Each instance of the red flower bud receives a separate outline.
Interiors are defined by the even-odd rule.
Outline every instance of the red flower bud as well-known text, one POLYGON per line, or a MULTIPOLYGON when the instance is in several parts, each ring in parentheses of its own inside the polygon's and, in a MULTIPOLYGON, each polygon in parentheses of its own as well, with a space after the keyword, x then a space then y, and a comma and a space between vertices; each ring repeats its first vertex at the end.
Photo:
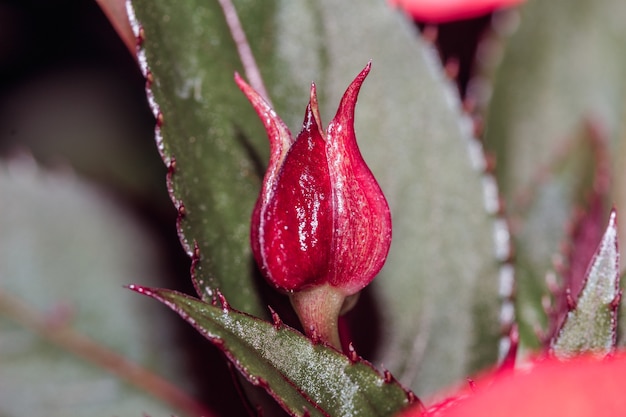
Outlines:
POLYGON ((254 256, 266 279, 276 288, 289 293, 312 291, 317 288, 327 288, 342 302, 346 297, 357 293, 370 282, 383 266, 389 249, 391 237, 391 220, 388 206, 380 188, 363 159, 357 146, 354 128, 354 113, 358 92, 370 69, 369 63, 346 90, 335 116, 326 131, 322 130, 315 85, 311 87, 310 101, 306 109, 303 127, 295 140, 288 129, 266 101, 236 74, 236 82, 252 104, 262 121, 269 136, 271 157, 261 191, 252 216, 251 240, 254 256))

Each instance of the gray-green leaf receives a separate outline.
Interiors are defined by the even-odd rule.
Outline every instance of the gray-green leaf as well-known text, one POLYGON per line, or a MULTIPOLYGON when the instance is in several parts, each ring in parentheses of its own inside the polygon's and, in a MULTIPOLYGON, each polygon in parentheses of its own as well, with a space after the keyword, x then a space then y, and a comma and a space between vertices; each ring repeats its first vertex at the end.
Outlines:
POLYGON ((552 345, 552 352, 559 357, 568 357, 589 352, 604 354, 610 353, 615 347, 617 336, 617 316, 620 297, 619 279, 620 274, 616 212, 612 212, 606 231, 590 265, 583 288, 578 299, 574 300, 575 308, 569 312, 562 327, 552 345))
MULTIPOLYGON (((130 8, 133 28, 143 39, 139 60, 149 83, 148 88, 151 107, 158 120, 157 135, 158 146, 169 170, 168 186, 179 212, 179 230, 184 248, 194 260, 194 282, 200 296, 209 300, 217 287, 224 292, 236 308, 257 315, 265 314, 256 291, 249 240, 249 219, 258 191, 262 174, 258 160, 264 160, 266 136, 251 107, 234 83, 233 74, 241 69, 234 42, 226 25, 218 2, 194 1, 177 2, 169 0, 150 1, 136 0, 133 4, 136 17, 130 8)), ((261 23, 273 8, 259 3, 250 7, 261 23)))
POLYGON ((264 388, 293 416, 391 416, 409 403, 407 393, 392 377, 380 375, 369 363, 359 360, 354 362, 332 348, 319 344, 315 344, 299 333, 278 322, 273 324, 233 310, 222 300, 223 306, 219 307, 170 290, 131 286, 131 289, 159 300, 176 312, 221 349, 242 374, 251 382, 264 388))

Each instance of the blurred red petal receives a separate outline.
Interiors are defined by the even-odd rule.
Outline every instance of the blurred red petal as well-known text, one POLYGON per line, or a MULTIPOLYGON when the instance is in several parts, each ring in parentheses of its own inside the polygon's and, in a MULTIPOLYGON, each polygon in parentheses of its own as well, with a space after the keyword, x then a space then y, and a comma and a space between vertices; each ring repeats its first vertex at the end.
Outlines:
POLYGON ((604 417, 624 416, 626 411, 626 397, 623 390, 626 385, 626 355, 621 354, 609 359, 600 359, 589 357, 580 357, 564 362, 554 359, 536 362, 528 369, 491 375, 481 379, 474 394, 466 391, 461 394, 457 401, 448 401, 444 407, 435 407, 424 415, 415 410, 410 409, 401 414, 400 417, 480 417, 489 416, 525 417, 532 416, 604 417))
POLYGON ((432 23, 437 23, 474 17, 486 14, 497 9, 514 6, 523 2, 523 0, 389 0, 389 3, 404 10, 416 20, 432 23))

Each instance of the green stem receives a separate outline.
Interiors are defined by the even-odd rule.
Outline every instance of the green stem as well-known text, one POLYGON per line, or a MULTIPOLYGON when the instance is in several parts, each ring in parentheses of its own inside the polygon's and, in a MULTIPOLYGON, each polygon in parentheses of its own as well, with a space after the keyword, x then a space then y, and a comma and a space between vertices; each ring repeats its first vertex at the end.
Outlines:
POLYGON ((342 352, 338 329, 338 318, 346 297, 338 288, 327 285, 315 287, 311 289, 290 294, 290 298, 292 305, 296 312, 307 336, 313 339, 317 338, 342 352))

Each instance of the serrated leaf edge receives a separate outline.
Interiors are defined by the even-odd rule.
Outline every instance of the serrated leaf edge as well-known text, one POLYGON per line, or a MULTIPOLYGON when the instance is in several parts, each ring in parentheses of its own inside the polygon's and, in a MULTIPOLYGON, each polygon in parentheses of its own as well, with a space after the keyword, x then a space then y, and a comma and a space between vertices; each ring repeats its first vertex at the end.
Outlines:
POLYGON ((166 187, 171 200, 177 212, 176 227, 178 238, 186 254, 191 260, 190 276, 197 294, 211 298, 213 294, 207 286, 203 291, 204 284, 200 282, 196 272, 201 256, 199 245, 195 239, 190 242, 187 238, 181 224, 186 214, 186 210, 182 199, 177 198, 173 183, 173 177, 176 172, 176 157, 166 152, 161 128, 164 122, 163 114, 155 98, 151 88, 154 81, 154 77, 150 69, 143 45, 145 35, 143 27, 137 18, 131 0, 126 0, 126 12, 134 35, 136 39, 136 54, 141 72, 145 79, 145 90, 149 107, 156 120, 154 131, 155 140, 159 154, 167 169, 166 180, 166 187))
MULTIPOLYGON (((280 406, 292 416, 305 416, 309 415, 307 410, 303 410, 303 414, 298 414, 289 409, 289 408, 268 382, 259 376, 252 375, 240 361, 229 351, 226 341, 218 336, 213 335, 198 325, 194 319, 180 306, 160 294, 167 293, 195 302, 204 303, 207 307, 220 308, 224 314, 234 313, 245 316, 251 320, 266 324, 278 331, 288 331, 305 340, 314 347, 322 348, 346 361, 346 367, 358 364, 368 367, 380 379, 383 384, 394 384, 405 393, 406 398, 405 402, 406 406, 416 403, 422 404, 416 395, 401 384, 387 370, 382 373, 368 361, 355 354, 348 357, 331 346, 324 343, 315 343, 294 329, 282 322, 274 312, 273 316, 275 322, 271 323, 246 313, 231 308, 225 298, 218 290, 212 304, 173 290, 147 287, 132 284, 127 287, 136 292, 153 298, 161 302, 178 314, 224 353, 233 366, 252 384, 260 387, 267 391, 269 395, 277 401, 280 406)), ((308 394, 292 383, 288 376, 277 370, 287 384, 291 386, 313 407, 325 416, 331 416, 314 401, 308 394)))
POLYGON ((498 349, 498 363, 510 362, 517 349, 517 341, 512 337, 516 320, 514 300, 515 296, 515 269, 513 265, 514 249, 509 224, 495 175, 495 163, 494 158, 486 153, 483 143, 480 137, 482 133, 482 122, 471 115, 476 106, 471 99, 463 101, 456 85, 456 72, 450 69, 448 64, 444 65, 438 57, 434 44, 437 34, 427 30, 422 35, 422 39, 426 47, 424 48, 425 58, 436 78, 440 78, 448 105, 457 116, 461 135, 464 140, 472 168, 480 175, 483 192, 483 205, 486 212, 491 217, 493 226, 494 256, 499 265, 498 276, 498 295, 500 299, 500 310, 498 316, 501 332, 498 349))

